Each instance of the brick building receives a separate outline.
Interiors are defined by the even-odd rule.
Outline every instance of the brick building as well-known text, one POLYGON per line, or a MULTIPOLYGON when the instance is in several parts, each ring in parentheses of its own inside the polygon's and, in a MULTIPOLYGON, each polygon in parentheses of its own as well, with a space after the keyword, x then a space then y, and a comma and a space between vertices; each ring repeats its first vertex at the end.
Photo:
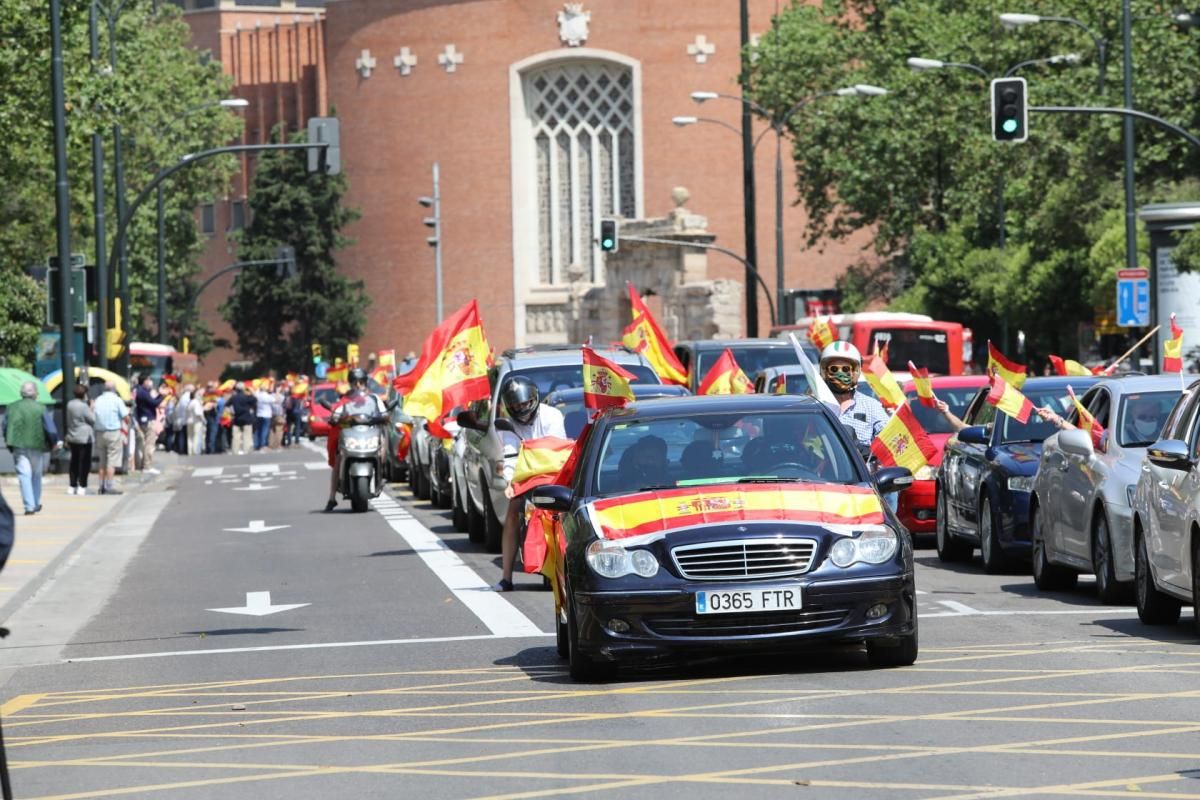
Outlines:
MULTIPOLYGON (((350 188, 348 200, 363 216, 348 232, 357 242, 338 257, 341 270, 366 282, 372 300, 363 348, 415 349, 434 324, 434 256, 417 197, 430 194, 432 165, 440 165, 446 312, 477 297, 494 346, 566 339, 572 278, 595 284, 604 280, 604 262, 593 241, 600 216, 660 217, 672 210, 672 188, 688 187, 691 207, 707 217, 718 244, 743 251, 740 138, 715 123, 676 127, 676 115, 700 115, 737 127, 741 108, 737 101, 715 100, 698 109, 688 95, 696 89, 737 94, 739 20, 732 0, 699 0, 683 5, 662 0, 617 0, 566 4, 557 0, 331 0, 321 13, 287 3, 270 9, 222 0, 215 9, 188 8, 199 45, 213 47, 262 121, 248 126, 248 138, 266 135, 268 118, 303 124, 299 111, 331 106, 342 120, 342 157, 350 188), (271 47, 289 47, 290 25, 324 50, 303 51, 302 59, 271 57, 271 47), (290 74, 304 87, 293 95, 279 83, 290 74), (218 29, 221 49, 203 42, 218 29), (272 110, 263 109, 254 93, 263 93, 272 110), (278 96, 312 98, 308 105, 278 96)), ((803 247, 803 210, 793 207, 792 171, 785 166, 787 285, 794 288, 825 288, 860 253, 856 244, 828 244, 818 253, 803 247)), ((756 150, 760 269, 774 291, 773 135, 756 150)), ((778 0, 750 0, 752 32, 766 30, 778 0)), ((741 279, 742 266, 716 255, 708 261, 711 277, 741 279)), ((768 315, 760 294, 760 329, 765 333, 768 315)))

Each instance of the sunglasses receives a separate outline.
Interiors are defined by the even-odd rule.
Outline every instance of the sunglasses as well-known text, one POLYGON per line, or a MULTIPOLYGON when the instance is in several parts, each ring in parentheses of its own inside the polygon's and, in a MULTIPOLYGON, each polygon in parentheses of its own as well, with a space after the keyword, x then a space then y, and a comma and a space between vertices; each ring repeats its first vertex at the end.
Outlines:
POLYGON ((832 365, 825 366, 825 374, 840 374, 852 375, 856 369, 851 365, 843 365, 836 364, 832 365))

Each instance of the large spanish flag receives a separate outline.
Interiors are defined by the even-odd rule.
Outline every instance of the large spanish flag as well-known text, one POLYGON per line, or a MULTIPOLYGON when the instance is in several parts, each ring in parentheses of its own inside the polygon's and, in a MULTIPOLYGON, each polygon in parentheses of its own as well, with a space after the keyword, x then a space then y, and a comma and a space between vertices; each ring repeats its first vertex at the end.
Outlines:
POLYGON ((907 399, 897 380, 887 367, 885 361, 878 355, 868 356, 863 375, 885 408, 894 409, 902 406, 906 403, 907 399))
POLYGON ((1010 384, 999 374, 994 374, 990 376, 990 389, 986 399, 988 403, 994 406, 1002 412, 1022 423, 1027 422, 1034 408, 1033 403, 1018 390, 1010 384))
POLYGON ((1027 370, 1025 365, 1016 364, 1005 357, 989 340, 988 345, 988 375, 997 372, 1003 380, 1015 389, 1019 389, 1025 381, 1027 376, 1027 370))
POLYGON ((444 320, 430 335, 423 344, 421 355, 413 369, 393 381, 394 388, 405 396, 404 413, 436 421, 455 407, 461 407, 490 395, 487 373, 489 349, 476 301, 472 300, 444 320))
POLYGON ((913 473, 931 462, 937 456, 937 448, 919 423, 908 405, 902 405, 872 442, 870 448, 881 465, 906 467, 913 473))
POLYGON ((555 483, 560 471, 569 459, 575 444, 574 440, 551 436, 547 436, 522 441, 514 469, 512 488, 514 495, 521 495, 538 486, 555 483))
POLYGON ((937 408, 937 400, 932 388, 930 378, 927 369, 917 367, 909 360, 908 366, 919 400, 921 404, 931 408, 937 408))
POLYGON ((598 409, 602 408, 623 406, 635 398, 629 383, 637 377, 596 353, 590 347, 582 347, 583 367, 582 371, 585 407, 598 409))
POLYGON ((831 318, 826 318, 814 317, 810 323, 807 333, 807 337, 812 344, 820 351, 837 339, 837 333, 832 323, 831 318))
POLYGON ((628 347, 645 356, 662 381, 679 385, 688 385, 688 373, 675 354, 670 342, 642 300, 632 283, 627 282, 632 310, 632 323, 623 330, 622 342, 628 347))
POLYGON ((848 525, 883 524, 884 518, 878 495, 870 488, 834 484, 797 487, 782 485, 755 485, 747 484, 684 488, 644 492, 596 501, 590 504, 591 517, 607 539, 621 539, 703 524, 728 523, 751 520, 848 525))
POLYGON ((697 395, 715 395, 748 394, 754 392, 753 385, 744 372, 737 363, 730 348, 726 348, 704 377, 697 391, 697 395))
POLYGON ((1176 316, 1173 312, 1170 316, 1170 326, 1171 338, 1164 341, 1163 347, 1164 351, 1161 372, 1166 373, 1181 373, 1183 368, 1182 350, 1183 344, 1183 329, 1176 324, 1176 316))
POLYGON ((1067 392, 1078 413, 1078 428, 1089 432, 1095 448, 1099 449, 1104 433, 1104 429, 1078 399, 1072 387, 1068 385, 1067 392))
POLYGON ((1090 376, 1096 373, 1086 367, 1079 362, 1071 359, 1064 359, 1056 355, 1050 354, 1048 358, 1054 369, 1056 375, 1063 376, 1090 376))

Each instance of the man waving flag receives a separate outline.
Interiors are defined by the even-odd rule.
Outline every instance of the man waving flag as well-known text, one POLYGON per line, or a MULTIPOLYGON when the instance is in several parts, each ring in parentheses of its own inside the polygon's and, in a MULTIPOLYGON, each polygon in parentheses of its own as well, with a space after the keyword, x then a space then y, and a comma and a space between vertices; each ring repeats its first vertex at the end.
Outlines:
POLYGON ((575 445, 575 440, 551 436, 546 436, 522 441, 514 468, 512 487, 514 495, 520 495, 538 486, 555 483, 560 471, 567 462, 575 445))
POLYGON ((490 350, 485 336, 476 301, 472 300, 444 320, 425 341, 420 357, 412 370, 396 378, 393 383, 397 391, 405 395, 404 412, 412 416, 436 421, 452 409, 491 396, 487 373, 490 350))
POLYGON ((697 391, 697 395, 717 395, 748 394, 754 392, 753 384, 738 364, 730 348, 726 348, 704 377, 697 391))
POLYGON ((634 398, 630 383, 636 376, 598 354, 586 345, 582 350, 583 366, 582 372, 585 407, 596 409, 623 406, 634 398))
POLYGON ((622 342, 631 349, 644 355, 654 370, 665 383, 672 383, 686 386, 688 382, 688 371, 683 366, 673 351, 671 344, 646 306, 632 283, 627 282, 632 310, 633 322, 623 330, 622 342))

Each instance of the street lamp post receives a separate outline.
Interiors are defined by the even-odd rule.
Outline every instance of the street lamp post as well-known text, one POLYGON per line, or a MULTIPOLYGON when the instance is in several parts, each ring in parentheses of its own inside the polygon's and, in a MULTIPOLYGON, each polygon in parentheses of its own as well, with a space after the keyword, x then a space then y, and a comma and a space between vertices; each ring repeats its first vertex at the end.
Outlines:
POLYGON ((425 208, 430 208, 433 216, 424 218, 423 224, 433 229, 433 236, 427 237, 427 243, 435 249, 435 290, 436 320, 439 325, 443 319, 443 280, 442 257, 442 224, 440 188, 440 174, 439 165, 436 161, 432 166, 433 193, 432 197, 425 196, 418 198, 418 203, 425 208))
POLYGON ((70 255, 70 205, 68 179, 62 33, 60 0, 50 0, 51 54, 51 95, 54 141, 56 223, 59 272, 58 299, 61 328, 60 354, 61 358, 63 402, 64 409, 73 395, 74 379, 74 323, 70 298, 72 273, 70 255))

